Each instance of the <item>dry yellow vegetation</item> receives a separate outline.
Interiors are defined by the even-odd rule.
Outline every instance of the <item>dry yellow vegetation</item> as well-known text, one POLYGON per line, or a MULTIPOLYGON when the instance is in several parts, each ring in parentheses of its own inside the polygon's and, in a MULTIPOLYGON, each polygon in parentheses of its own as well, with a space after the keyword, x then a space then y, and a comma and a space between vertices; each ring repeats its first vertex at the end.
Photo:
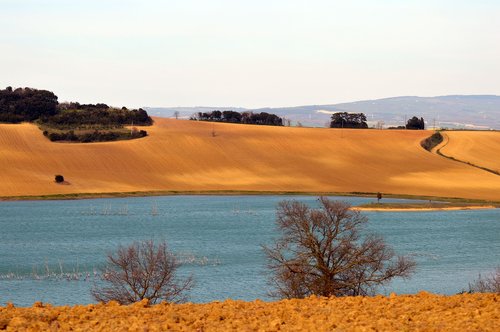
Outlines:
MULTIPOLYGON (((356 130, 342 129, 273 127, 186 121, 156 118, 154 126, 146 128, 150 136, 136 140, 86 144, 49 142, 33 124, 0 125, 0 196, 41 195, 77 193, 101 193, 143 191, 217 191, 223 190, 289 192, 381 192, 385 193, 467 198, 500 201, 500 176, 429 153, 420 147, 420 141, 431 135, 430 131, 382 130, 356 130), (62 174, 70 184, 62 185, 54 183, 54 174, 62 174)), ((485 136, 471 136, 478 146, 485 136)), ((496 132, 490 141, 500 141, 500 133, 496 132)), ((498 164, 498 154, 487 156, 498 164)))
POLYGON ((229 300, 204 304, 170 304, 164 303, 148 307, 147 302, 141 302, 128 306, 121 306, 115 303, 79 306, 54 307, 37 303, 31 308, 0 307, 0 329, 11 331, 161 331, 347 331, 497 331, 500 326, 500 294, 466 294, 450 296, 440 296, 422 292, 417 295, 331 298, 323 298, 313 297, 305 299, 284 300, 277 302, 266 302, 258 301, 248 302, 229 300))
POLYGON ((496 172, 500 172, 500 133, 492 131, 446 131, 441 133, 444 137, 444 142, 438 147, 444 155, 460 160, 471 163, 478 166, 485 167, 496 172))

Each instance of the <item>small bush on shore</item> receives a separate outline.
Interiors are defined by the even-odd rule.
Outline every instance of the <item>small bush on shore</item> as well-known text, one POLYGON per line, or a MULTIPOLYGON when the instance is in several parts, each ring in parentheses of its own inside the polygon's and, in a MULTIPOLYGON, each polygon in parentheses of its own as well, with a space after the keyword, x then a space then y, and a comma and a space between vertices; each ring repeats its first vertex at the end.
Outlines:
POLYGON ((129 304, 146 299, 151 303, 158 303, 162 301, 175 302, 183 302, 186 298, 185 294, 192 286, 192 276, 183 280, 177 279, 176 272, 180 264, 174 255, 168 249, 165 241, 157 244, 150 240, 148 241, 136 242, 126 247, 119 247, 115 253, 108 254, 107 263, 102 272, 102 284, 94 285, 92 292, 93 297, 98 301, 105 302, 116 301, 122 304, 129 304))
POLYGON ((489 276, 483 277, 479 274, 478 278, 471 283, 469 283, 469 293, 496 293, 500 294, 500 267, 497 267, 495 272, 490 274, 489 276))

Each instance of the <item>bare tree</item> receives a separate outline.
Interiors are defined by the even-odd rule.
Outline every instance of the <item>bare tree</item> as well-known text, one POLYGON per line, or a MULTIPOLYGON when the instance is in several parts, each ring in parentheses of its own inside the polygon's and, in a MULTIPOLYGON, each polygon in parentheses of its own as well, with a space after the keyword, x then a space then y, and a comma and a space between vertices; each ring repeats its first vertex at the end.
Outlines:
POLYGON ((469 283, 469 292, 472 293, 480 292, 481 293, 500 293, 500 267, 497 267, 495 272, 488 276, 483 278, 480 274, 478 278, 473 283, 469 283))
POLYGON ((177 120, 179 118, 180 112, 179 111, 175 111, 174 114, 175 119, 177 120))
POLYGON ((329 296, 368 295, 375 293, 376 287, 387 283, 395 277, 409 277, 415 268, 415 262, 407 257, 397 256, 381 237, 369 234, 362 238, 360 232, 368 220, 359 211, 351 209, 348 203, 330 200, 319 197, 320 209, 311 209, 305 204, 295 201, 284 201, 279 204, 276 223, 282 234, 273 247, 263 246, 269 262, 269 267, 272 271, 271 283, 276 289, 271 295, 288 298, 301 298, 312 295, 329 296))
POLYGON ((102 285, 95 284, 91 292, 96 301, 108 302, 113 300, 123 304, 128 304, 147 299, 152 303, 157 303, 163 300, 171 302, 181 302, 186 300, 184 293, 192 287, 192 277, 182 280, 178 280, 175 275, 180 264, 175 257, 167 248, 165 241, 155 245, 153 240, 136 242, 127 247, 120 246, 115 254, 111 253, 107 255, 107 263, 102 272, 102 285))

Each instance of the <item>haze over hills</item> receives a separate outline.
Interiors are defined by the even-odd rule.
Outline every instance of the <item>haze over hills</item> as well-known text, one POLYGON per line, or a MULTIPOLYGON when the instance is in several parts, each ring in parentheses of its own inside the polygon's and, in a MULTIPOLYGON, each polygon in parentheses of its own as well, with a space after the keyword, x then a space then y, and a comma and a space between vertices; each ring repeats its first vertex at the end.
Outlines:
POLYGON ((196 112, 205 112, 217 109, 221 111, 225 110, 263 112, 273 113, 291 120, 293 125, 300 123, 306 126, 324 126, 329 122, 331 113, 344 111, 351 112, 364 112, 367 116, 369 126, 375 126, 378 121, 383 122, 384 127, 404 125, 405 121, 413 116, 424 117, 427 127, 455 128, 466 129, 500 129, 500 96, 492 95, 451 95, 432 97, 405 96, 327 105, 310 105, 290 107, 248 109, 240 107, 147 107, 148 112, 153 116, 168 117, 174 117, 174 112, 178 111, 181 118, 188 118, 196 112))

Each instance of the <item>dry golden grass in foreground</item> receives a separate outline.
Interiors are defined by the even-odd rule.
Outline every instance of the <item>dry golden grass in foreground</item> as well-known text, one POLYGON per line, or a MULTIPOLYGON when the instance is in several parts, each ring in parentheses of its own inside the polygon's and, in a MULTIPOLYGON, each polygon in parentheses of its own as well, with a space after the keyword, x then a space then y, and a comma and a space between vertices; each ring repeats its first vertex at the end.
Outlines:
POLYGON ((244 331, 431 331, 497 331, 500 326, 500 294, 466 294, 450 296, 439 296, 422 292, 417 295, 331 298, 321 298, 313 297, 301 300, 285 300, 270 303, 259 301, 247 302, 230 300, 205 304, 161 304, 148 307, 146 302, 141 302, 128 306, 120 306, 116 303, 66 307, 54 307, 47 305, 36 304, 31 308, 0 307, 0 328, 9 331, 39 331, 43 330, 72 331, 225 331, 231 330, 244 331))
MULTIPOLYGON (((88 144, 68 143, 53 143, 44 138, 41 131, 32 124, 0 125, 0 196, 42 195, 80 193, 103 193, 145 191, 229 191, 309 192, 369 192, 467 198, 500 201, 500 176, 425 151, 420 145, 421 140, 431 135, 432 131, 388 130, 370 130, 255 126, 175 120, 156 118, 156 124, 146 129, 151 136, 137 140, 88 144), (53 177, 59 173, 71 184, 67 185, 56 184, 53 177)), ((489 152, 481 155, 497 163, 500 153, 498 145, 491 145, 489 152)), ((472 139, 480 146, 483 136, 471 135, 472 139)), ((500 141, 500 132, 493 132, 493 141, 500 141)))

